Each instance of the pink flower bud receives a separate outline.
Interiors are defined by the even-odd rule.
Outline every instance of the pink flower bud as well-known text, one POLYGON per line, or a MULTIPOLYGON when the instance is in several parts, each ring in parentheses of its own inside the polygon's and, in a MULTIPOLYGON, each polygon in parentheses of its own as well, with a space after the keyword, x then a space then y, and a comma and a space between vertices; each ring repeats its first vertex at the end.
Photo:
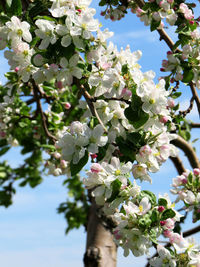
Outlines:
POLYGON ((174 78, 171 78, 170 81, 172 83, 176 82, 175 81, 174 78))
POLYGON ((199 176, 200 174, 200 169, 199 168, 195 168, 193 171, 193 172, 195 176, 199 176))
POLYGON ((16 67, 15 70, 15 72, 18 72, 19 71, 19 67, 16 67))
POLYGON ((165 123, 163 124, 167 123, 168 119, 166 116, 164 116, 160 118, 160 122, 165 123))
POLYGON ((171 236, 172 232, 168 230, 164 230, 163 232, 164 236, 169 238, 171 236))
POLYGON ((167 54, 168 55, 172 55, 174 53, 172 51, 168 51, 167 54))
POLYGON ((65 105, 65 109, 67 109, 67 110, 71 108, 71 104, 68 102, 66 103, 65 103, 64 107, 65 105))
POLYGON ((61 168, 66 168, 67 166, 67 162, 65 160, 61 160, 60 163, 61 168))
POLYGON ((162 67, 166 68, 167 66, 168 68, 168 62, 169 64, 168 60, 162 60, 162 67))
POLYGON ((139 7, 135 10, 136 12, 136 14, 139 18, 143 13, 144 11, 140 8, 139 7))
POLYGON ((91 158, 93 159, 97 158, 97 154, 90 154, 91 158))
POLYGON ((113 233, 115 237, 116 240, 117 238, 117 240, 121 238, 121 235, 119 234, 119 230, 115 230, 113 233))
POLYGON ((112 66, 112 64, 107 62, 104 62, 101 66, 102 69, 105 70, 106 70, 112 66))
POLYGON ((128 89, 127 88, 123 88, 121 95, 121 97, 130 98, 132 96, 132 92, 128 89))
POLYGON ((190 19, 189 24, 193 25, 195 23, 193 22, 195 21, 191 20, 190 19))
POLYGON ((58 89, 62 89, 63 87, 63 85, 61 81, 57 81, 55 85, 58 89))
POLYGON ((0 131, 0 137, 4 138, 6 135, 6 133, 2 131, 1 133, 0 131))
POLYGON ((165 209, 165 207, 163 206, 159 206, 158 209, 159 212, 163 212, 165 209))
POLYGON ((187 184, 187 179, 185 178, 183 179, 182 180, 182 184, 187 184))
POLYGON ((171 98, 169 98, 167 103, 170 108, 173 108, 175 105, 175 101, 171 98))
POLYGON ((166 224, 166 221, 160 221, 160 225, 163 226, 166 224))
POLYGON ((53 155, 56 159, 59 159, 61 156, 61 154, 57 152, 54 152, 53 155))
POLYGON ((94 173, 99 173, 102 169, 101 165, 97 163, 93 163, 91 167, 91 172, 94 173))

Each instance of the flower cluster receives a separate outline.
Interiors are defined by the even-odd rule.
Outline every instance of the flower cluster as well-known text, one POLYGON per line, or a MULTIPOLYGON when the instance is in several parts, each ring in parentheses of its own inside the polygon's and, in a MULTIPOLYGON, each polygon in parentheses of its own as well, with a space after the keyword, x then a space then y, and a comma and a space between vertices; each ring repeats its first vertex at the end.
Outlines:
POLYGON ((199 48, 198 50, 199 42, 199 18, 194 19, 194 13, 193 9, 197 6, 192 3, 186 3, 182 2, 176 3, 176 1, 166 0, 154 0, 141 4, 139 6, 133 1, 128 1, 126 5, 122 5, 113 1, 109 3, 106 9, 102 14, 105 18, 109 18, 112 20, 119 20, 127 13, 127 9, 131 9, 132 12, 135 13, 146 26, 150 25, 151 31, 164 29, 165 21, 171 26, 175 25, 177 27, 176 31, 179 35, 179 39, 171 49, 167 55, 167 60, 163 60, 161 71, 171 71, 170 77, 172 82, 181 80, 185 83, 194 82, 197 87, 200 88, 199 57, 199 48), (181 46, 183 50, 176 49, 181 46))
POLYGON ((151 259, 150 260, 150 266, 154 267, 163 266, 169 266, 173 267, 178 266, 183 266, 184 263, 187 266, 198 266, 200 261, 200 254, 198 248, 198 246, 194 244, 194 240, 192 239, 185 240, 183 237, 177 236, 179 238, 177 238, 179 246, 182 245, 181 250, 182 248, 182 253, 177 253, 177 251, 170 250, 161 245, 158 245, 157 248, 158 256, 151 259))
POLYGON ((176 253, 171 255, 171 252, 159 245, 158 246, 158 251, 159 257, 153 258, 150 262, 151 266, 162 266, 157 264, 160 262, 171 264, 170 266, 176 266, 175 263, 180 252, 185 252, 189 255, 186 260, 190 263, 193 260, 192 255, 198 255, 198 250, 186 239, 181 235, 173 231, 175 226, 175 223, 179 221, 182 216, 178 212, 174 210, 174 203, 171 203, 168 195, 160 196, 157 202, 155 195, 148 191, 142 191, 135 181, 132 184, 130 180, 131 162, 124 164, 120 163, 119 159, 115 157, 111 160, 110 164, 106 162, 98 163, 93 163, 90 170, 86 172, 87 176, 83 181, 83 182, 88 189, 96 188, 92 191, 92 195, 98 205, 103 206, 104 213, 108 215, 112 215, 117 226, 113 231, 116 244, 124 248, 124 255, 127 256, 130 250, 135 256, 140 256, 147 253, 152 244, 157 244, 158 237, 162 234, 169 239, 174 248, 176 253))
POLYGON ((176 200, 176 202, 180 201, 181 200, 183 201, 187 210, 192 211, 193 211, 193 221, 195 222, 200 219, 200 169, 196 168, 191 172, 188 170, 181 175, 173 179, 173 182, 171 192, 176 195, 178 196, 176 200))

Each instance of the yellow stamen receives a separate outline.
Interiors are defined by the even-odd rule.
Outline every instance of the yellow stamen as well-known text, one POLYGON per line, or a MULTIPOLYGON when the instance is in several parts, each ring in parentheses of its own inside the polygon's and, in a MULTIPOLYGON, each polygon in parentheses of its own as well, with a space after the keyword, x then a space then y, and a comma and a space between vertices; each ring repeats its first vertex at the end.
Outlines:
POLYGON ((23 32, 21 29, 18 29, 17 31, 17 35, 22 36, 23 32))
POLYGON ((139 211, 142 212, 143 210, 143 206, 141 204, 139 207, 139 211))
POLYGON ((121 171, 119 169, 115 171, 115 175, 117 176, 121 174, 121 171))
POLYGON ((149 101, 150 104, 155 104, 155 99, 151 98, 149 101))

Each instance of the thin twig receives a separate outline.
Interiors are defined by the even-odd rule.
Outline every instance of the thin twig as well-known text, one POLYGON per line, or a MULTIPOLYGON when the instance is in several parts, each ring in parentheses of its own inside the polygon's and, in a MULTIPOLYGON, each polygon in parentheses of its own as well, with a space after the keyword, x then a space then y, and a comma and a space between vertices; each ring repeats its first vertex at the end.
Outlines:
POLYGON ((190 103, 189 107, 185 110, 183 111, 179 111, 179 115, 183 116, 184 117, 192 111, 194 103, 195 98, 194 97, 193 95, 191 99, 190 98, 190 103))
POLYGON ((56 138, 56 137, 51 134, 48 129, 46 122, 47 120, 45 115, 42 109, 42 107, 39 96, 38 95, 38 87, 34 80, 32 80, 33 90, 34 95, 37 105, 37 109, 41 115, 42 122, 43 128, 47 137, 53 141, 54 144, 57 139, 56 138))
POLYGON ((193 128, 200 128, 200 123, 193 123, 189 124, 190 127, 193 128))
POLYGON ((200 117, 200 100, 198 94, 197 94, 195 86, 193 82, 189 82, 191 83, 189 84, 192 92, 192 94, 195 100, 199 114, 200 117))
MULTIPOLYGON (((114 100, 115 101, 119 101, 124 102, 129 105, 131 104, 131 101, 123 99, 124 98, 117 98, 113 97, 111 98, 106 98, 102 100, 106 101, 110 101, 114 100)), ((95 97, 91 99, 91 101, 95 102, 100 99, 97 98, 95 97)))
POLYGON ((106 134, 107 132, 107 130, 104 125, 98 114, 96 108, 95 110, 94 103, 93 105, 94 99, 92 97, 87 91, 83 85, 81 85, 80 88, 81 91, 83 96, 84 96, 87 103, 93 116, 96 117, 103 128, 105 132, 106 134))

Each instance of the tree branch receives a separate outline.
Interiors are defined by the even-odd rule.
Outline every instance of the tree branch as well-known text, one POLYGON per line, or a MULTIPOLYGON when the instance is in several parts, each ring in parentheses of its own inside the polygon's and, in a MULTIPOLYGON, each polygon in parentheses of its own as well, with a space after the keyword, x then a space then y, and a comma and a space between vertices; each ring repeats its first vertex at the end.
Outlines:
POLYGON ((185 169, 183 164, 180 158, 178 156, 176 157, 170 157, 170 159, 173 163, 179 175, 180 175, 187 170, 185 169))
POLYGON ((56 138, 56 137, 51 134, 48 129, 46 121, 46 117, 42 109, 42 107, 39 96, 38 95, 39 90, 37 85, 33 79, 31 82, 33 86, 33 91, 34 95, 37 105, 37 109, 41 115, 42 123, 43 128, 47 137, 55 143, 57 139, 56 138))
POLYGON ((200 117, 200 100, 198 94, 197 94, 195 86, 193 82, 189 82, 191 83, 189 84, 192 92, 192 94, 196 103, 199 114, 200 117))
POLYGON ((183 111, 179 111, 179 115, 182 115, 184 117, 189 113, 190 113, 193 108, 195 98, 194 97, 193 95, 191 99, 190 98, 190 103, 189 107, 185 110, 183 111))
POLYGON ((198 225, 198 226, 184 232, 183 233, 183 237, 187 237, 194 234, 199 232, 200 230, 200 225, 198 225))
POLYGON ((190 163, 190 165, 194 168, 200 168, 200 163, 194 150, 191 145, 182 138, 183 137, 177 136, 179 137, 171 141, 172 145, 173 144, 182 150, 183 150, 190 163))
POLYGON ((105 127, 98 114, 95 108, 93 103, 94 101, 90 94, 87 91, 83 85, 81 85, 80 88, 81 91, 83 96, 84 96, 87 103, 93 116, 95 116, 98 120, 101 125, 106 133, 107 133, 107 129, 105 127))

